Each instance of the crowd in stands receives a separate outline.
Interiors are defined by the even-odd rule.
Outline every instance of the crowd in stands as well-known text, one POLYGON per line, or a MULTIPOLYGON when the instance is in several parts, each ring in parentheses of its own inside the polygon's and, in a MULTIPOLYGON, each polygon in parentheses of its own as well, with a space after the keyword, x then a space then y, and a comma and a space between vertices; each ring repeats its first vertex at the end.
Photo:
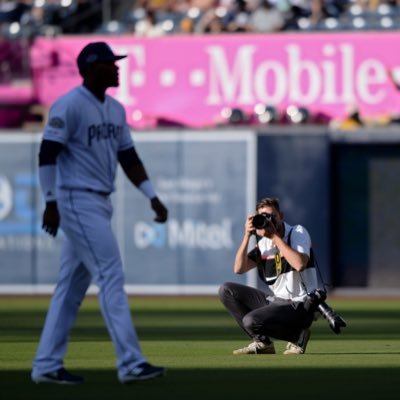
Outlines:
POLYGON ((137 35, 150 36, 162 35, 168 33, 212 34, 217 33, 270 33, 286 31, 374 29, 394 29, 398 28, 397 19, 400 14, 397 2, 389 0, 227 0, 159 1, 151 1, 143 0, 137 2, 127 14, 122 23, 128 26, 130 30, 137 35), (152 3, 160 3, 159 7, 152 7, 152 3), (386 22, 381 22, 384 17, 386 22))
POLYGON ((50 36, 88 34, 131 35, 141 37, 154 37, 166 35, 200 35, 224 33, 229 34, 272 34, 282 32, 320 31, 395 30, 400 28, 400 0, 123 0, 0 0, 0 85, 27 79, 30 75, 28 55, 31 41, 38 36, 50 36))
POLYGON ((9 38, 32 38, 39 35, 54 36, 61 34, 82 34, 95 32, 102 20, 102 1, 93 0, 28 0, 16 1, 0 0, 0 18, 1 36, 9 38))
POLYGON ((400 28, 400 0, 122 0, 0 0, 0 82, 9 80, 9 74, 16 76, 27 74, 27 62, 21 62, 21 54, 26 54, 31 40, 38 36, 56 36, 64 34, 123 34, 144 37, 152 37, 165 35, 190 34, 247 33, 270 34, 278 32, 308 31, 393 30, 400 28))
POLYGON ((140 36, 157 36, 171 34, 244 33, 269 33, 287 31, 322 30, 367 30, 398 29, 400 25, 400 0, 126 0, 122 1, 108 0, 26 0, 18 1, 0 0, 0 35, 4 37, 33 37, 39 35, 80 34, 94 33, 117 34, 132 34, 140 36))

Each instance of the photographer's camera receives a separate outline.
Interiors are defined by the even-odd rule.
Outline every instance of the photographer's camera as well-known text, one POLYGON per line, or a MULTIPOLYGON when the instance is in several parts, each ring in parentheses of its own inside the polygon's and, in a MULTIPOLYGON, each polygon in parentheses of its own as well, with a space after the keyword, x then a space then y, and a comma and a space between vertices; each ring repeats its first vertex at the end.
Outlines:
POLYGON ((337 334, 341 333, 341 328, 346 326, 346 322, 334 311, 325 301, 327 296, 325 290, 317 289, 310 293, 309 292, 307 299, 305 303, 305 308, 310 311, 319 311, 328 322, 331 329, 337 334))
POLYGON ((273 216, 272 214, 264 213, 259 213, 261 214, 257 214, 253 217, 252 221, 254 228, 259 229, 263 229, 267 227, 270 223, 274 224, 273 216))

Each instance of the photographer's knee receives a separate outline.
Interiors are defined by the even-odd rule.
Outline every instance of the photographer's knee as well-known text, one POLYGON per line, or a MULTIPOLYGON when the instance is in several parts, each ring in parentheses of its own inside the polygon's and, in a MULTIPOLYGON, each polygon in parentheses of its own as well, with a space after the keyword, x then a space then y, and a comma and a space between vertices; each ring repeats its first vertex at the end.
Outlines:
POLYGON ((225 282, 219 287, 218 294, 221 301, 222 302, 224 302, 224 298, 225 299, 229 297, 232 297, 232 291, 231 291, 229 282, 225 282))
POLYGON ((244 327, 247 331, 252 332, 254 331, 255 326, 257 326, 257 323, 254 317, 250 314, 247 314, 243 317, 242 322, 244 327))

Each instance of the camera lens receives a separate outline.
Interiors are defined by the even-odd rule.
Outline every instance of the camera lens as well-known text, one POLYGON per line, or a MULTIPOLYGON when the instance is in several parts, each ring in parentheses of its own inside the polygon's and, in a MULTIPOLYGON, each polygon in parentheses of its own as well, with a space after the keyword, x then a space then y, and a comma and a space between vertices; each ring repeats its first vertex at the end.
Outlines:
POLYGON ((267 219, 265 214, 256 214, 253 218, 252 223, 253 221, 253 226, 257 229, 261 229, 265 227, 267 223, 267 219))
POLYGON ((341 333, 341 328, 346 326, 346 322, 330 307, 324 302, 322 302, 322 303, 318 305, 318 309, 324 317, 328 322, 331 329, 337 334, 341 333))

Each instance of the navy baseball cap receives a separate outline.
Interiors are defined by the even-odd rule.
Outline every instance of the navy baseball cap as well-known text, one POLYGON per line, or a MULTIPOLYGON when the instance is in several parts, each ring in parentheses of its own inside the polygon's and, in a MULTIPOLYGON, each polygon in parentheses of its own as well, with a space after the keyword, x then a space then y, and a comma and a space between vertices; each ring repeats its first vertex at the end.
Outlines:
POLYGON ((107 43, 103 42, 93 42, 88 44, 82 49, 77 58, 77 63, 79 70, 83 70, 90 65, 97 63, 112 61, 116 61, 128 57, 125 55, 115 55, 110 47, 107 43))

